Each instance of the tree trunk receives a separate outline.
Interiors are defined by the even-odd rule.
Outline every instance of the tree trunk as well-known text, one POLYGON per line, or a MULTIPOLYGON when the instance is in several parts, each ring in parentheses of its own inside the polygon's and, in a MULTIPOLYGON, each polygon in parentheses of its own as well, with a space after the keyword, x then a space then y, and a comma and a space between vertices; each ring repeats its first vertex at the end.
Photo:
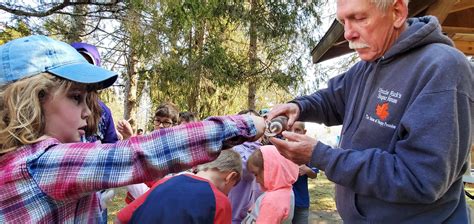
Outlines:
POLYGON ((257 40, 256 23, 255 19, 257 15, 256 14, 257 0, 250 0, 251 4, 250 14, 251 14, 249 33, 250 42, 249 43, 249 50, 248 54, 249 62, 249 72, 250 72, 248 88, 248 93, 247 97, 248 101, 248 109, 252 109, 255 110, 256 106, 256 92, 257 88, 255 74, 256 76, 257 53, 257 40))
MULTIPOLYGON (((81 42, 82 40, 81 35, 85 34, 87 18, 84 16, 75 16, 71 18, 73 19, 73 21, 72 26, 69 33, 66 34, 66 36, 68 43, 75 42, 81 42)), ((88 10, 88 6, 86 5, 76 5, 73 10, 75 15, 76 14, 82 15, 87 14, 88 10)))
POLYGON ((132 45, 130 45, 127 68, 127 75, 126 73, 127 78, 125 82, 125 86, 124 113, 124 119, 129 120, 127 119, 134 118, 131 120, 136 120, 136 111, 137 89, 137 81, 138 75, 137 77, 136 69, 137 59, 132 45))
POLYGON ((188 101, 189 111, 196 112, 194 113, 201 114, 201 100, 203 76, 203 69, 201 59, 203 56, 203 50, 205 42, 206 24, 206 20, 201 20, 196 27, 196 31, 194 37, 190 40, 195 43, 192 46, 190 57, 193 58, 191 66, 191 72, 194 72, 195 76, 191 79, 194 81, 188 101))
POLYGON ((130 36, 129 43, 129 51, 127 57, 127 70, 125 84, 124 112, 124 119, 128 120, 132 117, 131 122, 133 128, 135 129, 136 125, 135 123, 136 119, 136 115, 137 107, 136 109, 137 95, 137 82, 138 78, 137 69, 136 69, 138 61, 135 49, 137 49, 134 41, 133 34, 140 31, 134 30, 140 28, 137 24, 139 21, 138 13, 133 10, 129 8, 128 15, 129 20, 125 24, 126 29, 127 29, 130 36))

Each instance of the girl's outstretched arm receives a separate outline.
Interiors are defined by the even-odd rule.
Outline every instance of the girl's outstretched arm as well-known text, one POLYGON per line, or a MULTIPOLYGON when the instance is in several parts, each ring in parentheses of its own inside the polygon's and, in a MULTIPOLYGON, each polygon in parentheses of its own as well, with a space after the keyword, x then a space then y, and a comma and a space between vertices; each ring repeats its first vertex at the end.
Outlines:
POLYGON ((33 147, 44 147, 43 152, 39 152, 35 158, 28 161, 27 166, 29 172, 35 181, 44 193, 56 200, 76 199, 80 197, 102 189, 113 188, 157 179, 169 173, 178 172, 215 159, 221 150, 243 142, 254 139, 263 133, 263 121, 256 121, 254 117, 237 115, 235 116, 213 117, 203 121, 160 130, 153 132, 148 135, 135 136, 125 141, 120 141, 114 144, 77 143, 69 144, 62 144, 54 139, 44 141, 33 147))

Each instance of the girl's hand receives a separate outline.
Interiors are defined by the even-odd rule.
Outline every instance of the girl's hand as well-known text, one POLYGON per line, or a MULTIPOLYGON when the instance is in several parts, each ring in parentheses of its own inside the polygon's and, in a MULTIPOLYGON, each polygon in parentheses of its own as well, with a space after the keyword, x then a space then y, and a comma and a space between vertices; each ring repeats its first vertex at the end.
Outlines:
POLYGON ((253 140, 255 141, 262 137, 264 133, 266 128, 266 124, 264 118, 258 116, 250 115, 250 116, 252 119, 254 124, 257 131, 257 133, 254 139, 253 140))
POLYGON ((127 120, 122 120, 117 123, 117 131, 123 136, 123 140, 125 140, 129 138, 133 135, 133 130, 130 124, 127 120))

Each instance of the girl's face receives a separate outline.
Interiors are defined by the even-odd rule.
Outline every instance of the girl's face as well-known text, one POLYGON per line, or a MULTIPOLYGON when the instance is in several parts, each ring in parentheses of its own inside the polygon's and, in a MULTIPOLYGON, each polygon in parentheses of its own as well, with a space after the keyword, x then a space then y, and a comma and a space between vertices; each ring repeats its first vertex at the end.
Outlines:
POLYGON ((87 124, 86 119, 92 114, 86 103, 87 92, 84 86, 73 86, 66 90, 62 88, 53 90, 48 94, 42 104, 45 126, 45 135, 53 137, 64 143, 80 142, 81 136, 85 135, 85 129, 87 124))
POLYGON ((263 189, 265 189, 264 184, 264 176, 263 169, 258 168, 260 167, 255 166, 251 163, 249 163, 248 166, 248 170, 256 177, 256 181, 260 186, 263 189))

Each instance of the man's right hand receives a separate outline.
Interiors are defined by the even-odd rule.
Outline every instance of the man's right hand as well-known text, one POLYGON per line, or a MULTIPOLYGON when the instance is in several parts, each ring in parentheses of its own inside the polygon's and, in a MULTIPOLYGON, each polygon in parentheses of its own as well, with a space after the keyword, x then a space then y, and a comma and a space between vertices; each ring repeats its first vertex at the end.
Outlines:
POLYGON ((266 120, 268 121, 280 115, 284 115, 284 116, 288 117, 288 127, 292 127, 292 126, 299 116, 300 110, 297 104, 293 103, 287 103, 285 104, 280 104, 273 107, 271 111, 267 114, 267 116, 266 120))

